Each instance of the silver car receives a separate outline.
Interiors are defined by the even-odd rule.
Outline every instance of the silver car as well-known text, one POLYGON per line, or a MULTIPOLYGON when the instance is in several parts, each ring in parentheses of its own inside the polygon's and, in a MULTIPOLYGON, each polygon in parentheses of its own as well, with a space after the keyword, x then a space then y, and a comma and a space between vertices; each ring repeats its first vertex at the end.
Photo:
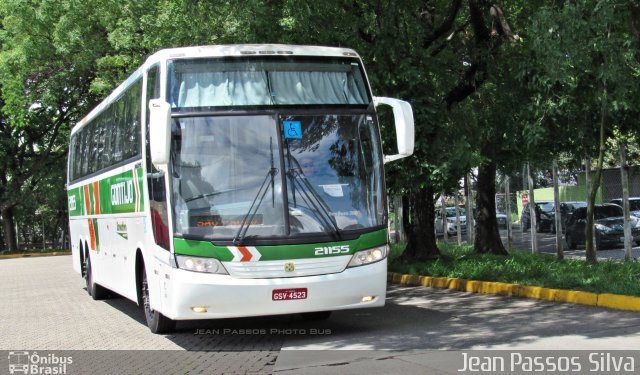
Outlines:
MULTIPOLYGON (((448 235, 454 235, 457 233, 456 220, 456 216, 455 207, 445 207, 446 219, 446 229, 448 235)), ((435 226, 437 234, 443 234, 445 226, 443 224, 443 217, 441 208, 436 210, 435 226)), ((459 220, 460 228, 462 233, 466 233, 466 213, 463 208, 459 208, 459 220)))

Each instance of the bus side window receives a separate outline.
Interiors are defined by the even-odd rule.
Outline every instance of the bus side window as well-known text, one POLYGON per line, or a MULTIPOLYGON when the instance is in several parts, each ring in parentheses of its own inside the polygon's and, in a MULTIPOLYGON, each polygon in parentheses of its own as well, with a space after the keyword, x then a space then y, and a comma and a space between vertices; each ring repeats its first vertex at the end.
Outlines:
POLYGON ((94 121, 89 125, 88 138, 90 140, 89 147, 89 162, 87 175, 97 171, 97 147, 98 135, 96 129, 96 125, 94 121))
POLYGON ((123 120, 126 131, 126 158, 132 157, 138 155, 140 152, 140 107, 138 99, 140 96, 140 82, 130 88, 130 89, 122 99, 124 103, 124 107, 123 120))

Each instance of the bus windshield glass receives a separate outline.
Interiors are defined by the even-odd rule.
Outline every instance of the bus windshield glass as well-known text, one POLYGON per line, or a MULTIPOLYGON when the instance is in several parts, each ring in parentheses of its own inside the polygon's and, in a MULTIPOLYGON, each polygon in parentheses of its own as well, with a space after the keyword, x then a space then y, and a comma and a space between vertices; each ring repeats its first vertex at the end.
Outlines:
POLYGON ((371 114, 304 115, 271 114, 227 116, 194 116, 174 118, 172 149, 173 194, 175 201, 175 234, 185 237, 228 240, 236 238, 242 226, 246 226, 246 238, 280 238, 308 234, 326 234, 384 226, 384 213, 381 151, 375 123, 371 114), (253 215, 248 214, 253 203, 256 209, 253 215))
POLYGON ((169 75, 168 100, 174 111, 206 110, 221 107, 326 105, 369 105, 370 99, 359 60, 351 58, 315 58, 311 60, 307 57, 249 57, 241 59, 237 58, 197 59, 171 60, 168 65, 169 75))

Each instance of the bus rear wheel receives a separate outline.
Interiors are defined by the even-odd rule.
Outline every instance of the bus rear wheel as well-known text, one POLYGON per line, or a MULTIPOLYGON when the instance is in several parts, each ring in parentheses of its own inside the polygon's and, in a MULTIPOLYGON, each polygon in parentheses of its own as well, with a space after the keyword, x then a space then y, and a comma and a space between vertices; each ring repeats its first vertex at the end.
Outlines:
POLYGON ((103 287, 94 282, 92 271, 90 258, 87 254, 85 261, 86 282, 86 286, 88 294, 95 300, 102 300, 108 298, 108 291, 103 287))
POLYGON ((175 329, 176 321, 169 318, 154 310, 150 306, 150 301, 148 283, 146 274, 146 270, 142 269, 142 273, 141 290, 143 306, 146 322, 152 333, 157 334, 172 333, 175 329))

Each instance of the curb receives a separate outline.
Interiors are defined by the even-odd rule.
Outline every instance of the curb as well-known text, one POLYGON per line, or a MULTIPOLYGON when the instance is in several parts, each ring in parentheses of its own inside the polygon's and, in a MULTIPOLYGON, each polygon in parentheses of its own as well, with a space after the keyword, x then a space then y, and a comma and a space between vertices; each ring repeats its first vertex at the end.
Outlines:
POLYGON ((389 282, 396 284, 431 287, 456 290, 473 293, 491 294, 522 297, 527 298, 604 307, 620 310, 640 312, 640 297, 604 293, 600 294, 589 292, 555 289, 533 286, 528 286, 498 282, 489 282, 443 277, 421 276, 388 272, 387 277, 389 282))
POLYGON ((11 259, 15 258, 32 257, 37 257, 56 256, 71 255, 71 251, 61 251, 61 252, 39 253, 32 253, 10 254, 6 254, 0 255, 0 259, 11 259))

